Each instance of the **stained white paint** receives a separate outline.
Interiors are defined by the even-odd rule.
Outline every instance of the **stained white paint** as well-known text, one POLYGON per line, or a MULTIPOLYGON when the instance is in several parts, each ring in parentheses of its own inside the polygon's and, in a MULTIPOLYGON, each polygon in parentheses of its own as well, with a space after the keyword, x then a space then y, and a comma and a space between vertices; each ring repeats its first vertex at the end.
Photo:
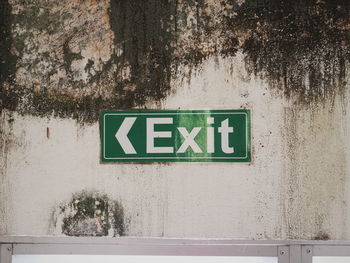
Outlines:
POLYGON ((350 121, 350 107, 337 97, 333 105, 329 103, 301 108, 295 107, 277 91, 270 90, 267 83, 247 74, 244 68, 243 55, 239 54, 231 59, 207 60, 200 71, 192 73, 191 81, 174 79, 172 83, 173 91, 160 105, 148 104, 149 108, 174 109, 230 109, 247 108, 252 109, 252 164, 232 163, 110 164, 100 164, 100 140, 98 123, 91 125, 82 125, 71 119, 24 116, 3 111, 1 119, 1 134, 7 143, 2 150, 0 172, 0 234, 23 235, 62 235, 61 228, 62 218, 56 218, 59 205, 69 201, 73 193, 85 190, 93 190, 108 194, 112 198, 120 201, 125 210, 128 228, 127 234, 133 236, 202 237, 264 239, 313 238, 321 231, 326 233, 333 239, 349 239, 349 208, 350 196, 348 186, 350 175, 350 143, 348 138, 350 121), (50 130, 50 138, 45 137, 47 126, 50 130), (9 118, 14 118, 12 124, 7 123, 9 118))

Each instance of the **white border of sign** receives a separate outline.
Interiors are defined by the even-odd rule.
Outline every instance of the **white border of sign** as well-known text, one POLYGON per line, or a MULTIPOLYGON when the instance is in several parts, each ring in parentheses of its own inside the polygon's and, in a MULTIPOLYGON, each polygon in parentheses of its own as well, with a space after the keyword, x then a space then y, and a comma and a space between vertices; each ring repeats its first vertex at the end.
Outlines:
POLYGON ((179 112, 178 115, 213 115, 218 114, 216 115, 229 114, 236 114, 245 115, 246 123, 246 152, 245 150, 246 155, 243 157, 213 157, 209 156, 203 157, 130 157, 116 158, 106 157, 106 145, 105 140, 106 136, 105 132, 106 130, 105 126, 106 120, 106 116, 113 115, 134 115, 132 116, 139 115, 173 115, 177 113, 164 112, 164 113, 160 112, 158 113, 107 113, 103 115, 103 133, 104 131, 103 138, 103 158, 107 160, 127 160, 131 159, 133 160, 162 159, 217 159, 246 159, 248 156, 248 118, 247 113, 243 112, 203 112, 199 113, 195 112, 189 113, 191 112, 183 112, 185 113, 179 112))

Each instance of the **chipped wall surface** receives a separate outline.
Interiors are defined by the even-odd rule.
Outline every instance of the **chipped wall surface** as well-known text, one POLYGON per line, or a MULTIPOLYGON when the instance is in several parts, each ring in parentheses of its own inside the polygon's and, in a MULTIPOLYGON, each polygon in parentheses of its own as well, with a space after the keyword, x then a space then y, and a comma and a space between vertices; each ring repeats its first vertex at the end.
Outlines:
POLYGON ((0 0, 0 235, 137 236, 200 237, 263 239, 350 239, 350 194, 349 190, 350 170, 349 64, 350 56, 350 2, 346 0, 232 0, 214 1, 171 0, 165 1, 145 0, 0 0), (229 163, 198 163, 100 164, 98 116, 101 110, 136 109, 233 109, 252 108, 252 160, 251 164, 229 163))

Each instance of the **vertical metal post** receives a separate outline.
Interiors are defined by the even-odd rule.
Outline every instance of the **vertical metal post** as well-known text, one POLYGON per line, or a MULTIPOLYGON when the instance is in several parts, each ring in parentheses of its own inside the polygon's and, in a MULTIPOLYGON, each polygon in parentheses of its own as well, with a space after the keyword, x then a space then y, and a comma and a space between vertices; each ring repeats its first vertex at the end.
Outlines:
POLYGON ((293 263, 289 261, 290 253, 289 246, 278 246, 278 263, 293 263))
POLYGON ((0 263, 11 263, 12 261, 12 244, 0 244, 0 263))
POLYGON ((289 257, 290 263, 302 263, 302 249, 301 245, 290 245, 290 255, 289 257))
POLYGON ((313 251, 313 246, 307 245, 309 246, 302 246, 302 263, 312 263, 313 251))

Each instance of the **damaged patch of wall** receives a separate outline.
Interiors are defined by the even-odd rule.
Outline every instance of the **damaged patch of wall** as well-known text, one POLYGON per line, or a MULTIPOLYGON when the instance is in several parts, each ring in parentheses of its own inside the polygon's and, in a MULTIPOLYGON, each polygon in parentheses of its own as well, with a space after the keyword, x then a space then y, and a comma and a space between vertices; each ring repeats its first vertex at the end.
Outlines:
POLYGON ((5 14, 1 19, 1 41, 1 59, 7 65, 1 76, 1 108, 37 115, 57 115, 63 117, 71 117, 85 121, 97 121, 100 110, 142 107, 149 101, 156 102, 166 97, 172 89, 172 79, 188 80, 193 70, 201 70, 201 62, 212 56, 235 56, 237 50, 242 50, 246 56, 246 66, 250 71, 269 81, 271 88, 282 91, 286 97, 298 103, 333 99, 335 94, 344 92, 346 85, 346 64, 349 59, 349 0, 318 0, 298 1, 256 0, 236 1, 232 0, 214 1, 177 0, 161 1, 152 0, 142 1, 102 0, 47 1, 37 0, 33 1, 3 0, 0 11, 5 14))
POLYGON ((143 104, 147 98, 158 100, 163 98, 170 87, 170 83, 172 72, 173 55, 175 35, 171 27, 174 22, 174 16, 176 13, 176 6, 174 1, 143 1, 139 0, 135 1, 111 0, 111 4, 109 13, 111 26, 115 36, 114 41, 116 49, 119 53, 114 53, 114 63, 121 69, 117 72, 119 80, 116 86, 116 92, 124 95, 127 100, 134 101, 129 105, 138 104, 143 104))
POLYGON ((0 1, 0 110, 6 108, 11 110, 15 110, 15 106, 17 103, 16 98, 13 94, 9 89, 14 84, 14 80, 16 69, 16 65, 17 57, 14 53, 12 47, 12 33, 11 35, 12 18, 11 11, 12 13, 12 8, 8 1, 0 1))
POLYGON ((294 96, 298 102, 323 101, 327 98, 334 99, 334 95, 339 92, 343 95, 346 84, 346 63, 350 57, 349 33, 350 27, 350 2, 346 0, 320 0, 294 1, 266 0, 262 1, 256 0, 247 0, 242 5, 233 9, 238 13, 233 18, 227 17, 225 25, 236 28, 244 35, 241 47, 246 55, 248 69, 268 79, 272 87, 277 87, 289 98, 294 96))
POLYGON ((96 192, 83 191, 73 195, 70 201, 64 204, 60 205, 58 209, 56 209, 53 215, 53 219, 52 230, 56 232, 70 236, 121 236, 125 235, 124 212, 122 205, 118 201, 110 199, 107 195, 96 192))

